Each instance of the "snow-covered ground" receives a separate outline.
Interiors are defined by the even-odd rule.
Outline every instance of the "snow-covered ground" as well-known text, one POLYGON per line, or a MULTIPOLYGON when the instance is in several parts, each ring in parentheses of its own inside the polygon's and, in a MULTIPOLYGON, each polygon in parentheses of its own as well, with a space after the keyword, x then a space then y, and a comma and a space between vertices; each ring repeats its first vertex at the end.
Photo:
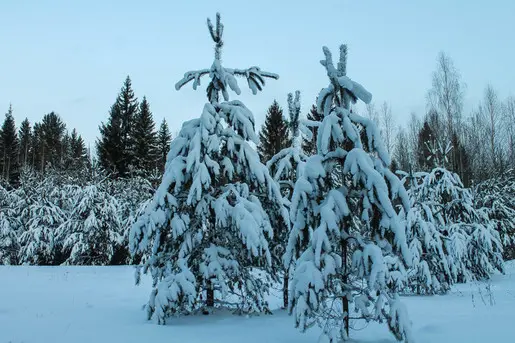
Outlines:
MULTIPOLYGON (((160 326, 147 321, 141 307, 147 300, 150 289, 149 283, 134 287, 132 267, 12 267, 0 266, 0 343, 29 343, 42 342, 57 343, 148 342, 229 343, 278 342, 313 343, 317 341, 319 330, 313 329, 304 334, 298 332, 293 326, 293 319, 280 309, 273 315, 247 318, 226 314, 190 317, 173 320, 170 325, 160 326)), ((417 342, 454 343, 510 343, 515 342, 515 261, 507 262, 507 275, 495 275, 490 283, 473 283, 456 287, 447 296, 419 297, 404 297, 412 319, 417 342)), ((352 333, 359 342, 376 343, 396 342, 383 325, 371 324, 364 329, 352 333)), ((280 298, 270 300, 277 307, 280 303, 280 298)))

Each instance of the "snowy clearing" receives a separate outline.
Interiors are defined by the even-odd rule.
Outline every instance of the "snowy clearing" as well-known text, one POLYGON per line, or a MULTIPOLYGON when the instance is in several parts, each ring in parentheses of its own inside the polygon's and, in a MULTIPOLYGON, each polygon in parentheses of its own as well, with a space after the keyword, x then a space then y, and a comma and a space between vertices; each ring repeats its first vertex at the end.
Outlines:
MULTIPOLYGON (((135 287, 133 281, 134 269, 130 267, 50 267, 0 266, 0 343, 23 343, 46 342, 58 343, 111 342, 221 342, 225 343, 236 342, 317 342, 319 329, 314 329, 302 334, 293 327, 293 319, 282 310, 277 310, 274 315, 247 318, 226 314, 190 317, 177 319, 167 326, 159 326, 147 320, 141 307, 148 299, 151 285, 147 282, 135 287)), ((414 327, 415 337, 419 343, 433 342, 502 343, 514 342, 515 336, 515 261, 506 263, 507 269, 506 275, 495 275, 489 283, 458 285, 447 296, 413 297, 402 298, 408 307, 414 327), (486 290, 490 283, 491 298, 486 290)), ((358 342, 375 343, 396 342, 384 326, 373 322, 364 330, 352 332, 353 336, 358 342)), ((281 302, 281 298, 272 298, 271 303, 277 308, 281 302)))

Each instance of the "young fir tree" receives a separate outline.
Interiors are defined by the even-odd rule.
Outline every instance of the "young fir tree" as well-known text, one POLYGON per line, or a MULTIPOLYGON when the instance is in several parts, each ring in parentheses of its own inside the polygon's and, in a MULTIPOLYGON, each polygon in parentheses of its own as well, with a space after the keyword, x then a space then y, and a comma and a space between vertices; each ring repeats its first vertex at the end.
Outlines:
POLYGON ((288 125, 283 116, 283 112, 276 100, 273 103, 269 108, 265 120, 265 122, 262 127, 259 134, 259 144, 257 150, 261 160, 264 163, 268 162, 271 158, 285 148, 291 145, 289 141, 291 139, 288 135, 288 125))
POLYGON ((129 263, 131 258, 129 250, 129 243, 130 229, 137 219, 137 213, 143 204, 149 200, 155 192, 155 190, 147 178, 136 175, 130 178, 120 178, 107 182, 107 186, 111 195, 119 202, 118 214, 120 217, 120 229, 118 234, 120 238, 120 242, 115 248, 112 264, 119 265, 123 265, 129 263))
POLYGON ((134 122, 134 131, 133 129, 135 147, 134 152, 134 159, 135 169, 148 176, 156 167, 158 157, 157 154, 157 139, 155 129, 155 125, 147 98, 143 96, 139 111, 136 116, 134 122))
POLYGON ((68 257, 64 264, 77 265, 106 265, 110 263, 114 254, 114 249, 121 240, 119 235, 121 224, 119 220, 118 208, 119 208, 117 200, 112 196, 106 193, 102 188, 97 185, 89 185, 82 188, 76 189, 75 194, 70 194, 73 199, 73 209, 68 217, 69 219, 60 226, 57 230, 56 239, 63 242, 63 253, 68 257))
POLYGON ((133 91, 131 81, 128 75, 114 105, 111 107, 107 123, 102 123, 99 128, 101 136, 97 143, 97 152, 99 163, 105 170, 110 172, 117 177, 124 177, 128 175, 134 163, 134 151, 135 147, 134 136, 134 123, 138 110, 138 103, 133 91))
POLYGON ((30 185, 22 183, 22 190, 25 194, 23 199, 24 205, 21 209, 20 218, 25 225, 24 231, 20 236, 19 240, 21 247, 19 254, 19 262, 34 265, 54 265, 59 258, 56 258, 60 252, 56 239, 56 230, 64 221, 66 217, 65 213, 54 202, 52 198, 52 192, 54 191, 55 183, 45 181, 34 185, 30 185))
POLYGON ((433 215, 431 207, 433 203, 417 196, 426 173, 414 173, 410 171, 409 175, 405 173, 402 182, 409 185, 408 195, 410 196, 411 206, 406 213, 403 208, 400 214, 407 231, 407 238, 412 258, 412 264, 408 271, 408 280, 406 289, 404 290, 406 293, 427 294, 444 293, 448 291, 453 283, 452 275, 450 270, 448 257, 444 243, 445 238, 438 228, 438 224, 433 215))
POLYGON ((19 249, 18 237, 20 225, 19 221, 17 217, 14 204, 19 203, 13 192, 9 192, 0 185, 0 265, 14 265, 18 264, 18 257, 17 257, 19 249))
MULTIPOLYGON (((300 113, 300 92, 297 91, 294 99, 292 93, 288 93, 288 98, 289 120, 288 124, 290 145, 284 148, 276 154, 267 162, 267 166, 274 179, 280 186, 286 204, 290 203, 295 183, 301 173, 307 157, 304 153, 301 146, 301 122, 299 117, 300 113)), ((277 214, 271 213, 270 215, 276 229, 274 241, 274 255, 280 262, 285 251, 288 235, 288 227, 282 222, 281 218, 275 218, 277 214)), ((291 266, 287 265, 283 271, 283 305, 286 309, 289 303, 288 294, 290 271, 291 266)), ((279 261, 277 265, 282 265, 279 261)))
POLYGON ((323 115, 319 114, 315 105, 313 105, 309 112, 307 116, 308 123, 311 122, 311 127, 312 135, 304 136, 302 144, 303 149, 305 154, 309 156, 315 155, 317 152, 317 148, 316 144, 317 140, 318 128, 323 119, 323 115))
POLYGON ((216 300, 225 299, 231 293, 237 300, 238 312, 268 311, 265 295, 268 290, 266 279, 254 272, 255 267, 270 273, 272 260, 269 246, 274 232, 267 214, 279 211, 286 217, 279 188, 270 175, 265 165, 260 162, 258 154, 249 143, 258 143, 253 115, 241 101, 229 101, 229 89, 240 95, 240 91, 236 77, 244 77, 254 94, 263 87, 265 78, 278 79, 277 75, 252 67, 244 70, 224 68, 221 64, 222 38, 223 27, 218 13, 215 27, 208 18, 208 27, 215 46, 215 58, 211 68, 187 72, 176 85, 177 90, 192 80, 194 89, 198 86, 202 76, 209 75, 211 80, 207 86, 208 100, 200 117, 184 123, 179 134, 172 142, 168 156, 165 173, 154 198, 132 229, 130 243, 132 254, 143 254, 143 272, 152 274, 154 286, 147 308, 149 318, 154 317, 162 324, 169 315, 189 313, 205 306, 212 307, 216 300))
POLYGON ((472 280, 489 278, 494 271, 503 271, 502 246, 499 234, 484 209, 475 209, 474 200, 471 190, 464 187, 458 175, 450 171, 446 167, 449 163, 447 158, 451 149, 450 142, 445 150, 432 144, 427 144, 431 153, 433 163, 435 167, 428 173, 422 174, 422 181, 418 189, 416 197, 417 201, 426 203, 428 210, 432 214, 436 221, 437 228, 444 237, 444 245, 453 282, 466 282, 472 280))
POLYGON ((319 93, 316 110, 324 116, 317 137, 317 154, 309 158, 302 174, 296 182, 292 198, 290 213, 294 225, 289 238, 285 262, 296 261, 290 292, 290 310, 295 318, 295 325, 303 331, 317 323, 323 328, 323 336, 327 342, 337 342, 349 339, 350 317, 367 320, 386 320, 391 331, 398 340, 412 341, 410 325, 406 310, 400 302, 396 290, 402 289, 406 277, 403 266, 411 261, 403 227, 394 208, 393 201, 399 201, 405 209, 409 209, 409 198, 399 179, 388 169, 390 159, 381 140, 379 130, 373 122, 350 111, 350 104, 360 99, 366 103, 371 102, 371 95, 363 87, 346 76, 347 47, 343 44, 340 49, 340 60, 335 68, 329 48, 323 47, 325 59, 320 62, 326 69, 330 84, 319 93), (338 184, 334 184, 331 173, 339 173, 338 184))
POLYGON ((164 172, 165 165, 168 152, 170 148, 171 139, 171 135, 169 130, 168 125, 165 119, 162 120, 159 130, 157 134, 157 145, 158 165, 158 169, 160 172, 164 172))
POLYGON ((12 106, 10 106, 8 111, 5 116, 5 119, 1 128, 0 135, 0 169, 1 173, 0 178, 4 180, 11 185, 15 185, 17 182, 19 174, 18 155, 18 147, 19 145, 15 122, 13 115, 12 106))
POLYGON ((19 159, 19 164, 21 168, 31 165, 31 158, 30 160, 32 145, 31 147, 32 137, 32 132, 31 128, 30 123, 27 118, 22 121, 18 134, 19 140, 19 149, 18 153, 19 159))
POLYGON ((474 190, 475 207, 484 209, 487 213, 494 226, 499 233, 501 241, 503 245, 503 255, 505 260, 510 260, 515 258, 515 171, 511 171, 498 178, 493 178, 482 182, 477 185, 474 190))

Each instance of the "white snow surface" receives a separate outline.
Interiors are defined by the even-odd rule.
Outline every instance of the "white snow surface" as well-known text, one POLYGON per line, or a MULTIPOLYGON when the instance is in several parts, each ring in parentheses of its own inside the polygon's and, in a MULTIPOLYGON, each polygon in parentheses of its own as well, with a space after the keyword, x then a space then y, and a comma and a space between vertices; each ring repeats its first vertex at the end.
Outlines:
MULTIPOLYGON (((50 342, 54 343, 153 342, 225 343, 238 342, 252 343, 267 342, 316 343, 319 337, 319 328, 313 328, 303 334, 293 327, 294 319, 278 308, 283 303, 278 289, 269 301, 275 310, 273 315, 264 315, 247 317, 221 312, 206 316, 201 315, 177 318, 173 318, 164 326, 148 321, 142 307, 148 300, 150 281, 146 276, 139 287, 134 285, 134 267, 52 267, 0 266, 0 342, 21 343, 50 342)), ((506 262, 506 275, 495 275, 489 283, 472 283, 455 286, 449 294, 442 296, 415 296, 402 298, 413 324, 413 333, 417 343, 477 343, 491 342, 500 343, 512 343, 515 336, 515 311, 515 261, 506 262), (490 295, 486 287, 491 289, 490 295)), ((365 329, 350 332, 354 342, 367 343, 391 343, 396 342, 384 324, 371 323, 365 328, 366 323, 356 323, 356 329, 365 329)))

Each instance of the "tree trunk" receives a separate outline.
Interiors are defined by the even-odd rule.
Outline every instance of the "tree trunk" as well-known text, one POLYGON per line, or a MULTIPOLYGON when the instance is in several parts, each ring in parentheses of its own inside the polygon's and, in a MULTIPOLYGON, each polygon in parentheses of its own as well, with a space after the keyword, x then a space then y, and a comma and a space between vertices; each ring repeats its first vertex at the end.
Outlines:
POLYGON ((289 284, 289 270, 287 270, 284 272, 283 283, 283 306, 286 310, 288 308, 289 302, 288 292, 289 284))
POLYGON ((213 307, 214 305, 214 291, 213 286, 211 281, 208 281, 207 285, 206 296, 206 303, 207 307, 213 307))
MULTIPOLYGON (((348 282, 347 269, 347 245, 345 240, 342 240, 341 243, 342 253, 343 275, 342 281, 344 285, 344 287, 346 286, 348 282)), ((344 315, 343 322, 345 330, 347 337, 349 337, 349 301, 346 295, 342 297, 342 304, 344 315)))

